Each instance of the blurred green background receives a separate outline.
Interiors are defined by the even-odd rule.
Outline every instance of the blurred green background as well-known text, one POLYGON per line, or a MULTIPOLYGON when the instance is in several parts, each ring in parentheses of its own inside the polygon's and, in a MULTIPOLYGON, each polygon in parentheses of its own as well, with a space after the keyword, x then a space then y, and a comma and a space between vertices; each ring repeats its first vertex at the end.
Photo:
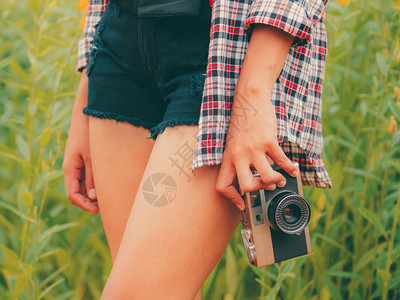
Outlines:
MULTIPOLYGON (((311 203, 313 213, 310 225, 313 254, 259 269, 250 266, 244 253, 239 227, 220 261, 203 286, 202 299, 400 299, 400 236, 398 228, 400 215, 400 131, 397 127, 400 117, 400 2, 387 0, 329 0, 326 21, 328 35, 328 56, 323 99, 323 121, 325 141, 324 158, 334 186, 332 190, 306 188, 304 193, 311 203)), ((111 260, 99 213, 95 216, 72 205, 66 197, 61 167, 72 107, 80 76, 75 70, 77 55, 77 42, 82 36, 80 25, 83 14, 77 6, 78 1, 62 0, 3 0, 0 15, 0 268, 0 299, 99 299, 111 267, 111 260)))

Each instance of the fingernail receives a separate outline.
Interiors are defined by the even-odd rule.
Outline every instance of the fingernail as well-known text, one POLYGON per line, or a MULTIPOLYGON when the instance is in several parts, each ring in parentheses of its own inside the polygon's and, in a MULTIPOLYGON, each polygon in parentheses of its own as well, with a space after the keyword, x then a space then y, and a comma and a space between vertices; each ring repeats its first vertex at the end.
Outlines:
POLYGON ((270 190, 274 190, 276 187, 276 185, 274 184, 270 184, 272 185, 268 185, 268 189, 270 190))
POLYGON ((277 184, 279 185, 277 186, 282 187, 286 185, 286 181, 282 180, 282 181, 277 184))
POLYGON ((291 176, 296 177, 298 175, 298 171, 297 170, 293 172, 292 171, 291 176))
POLYGON ((95 189, 93 188, 89 190, 89 197, 93 198, 97 198, 96 197, 95 189))

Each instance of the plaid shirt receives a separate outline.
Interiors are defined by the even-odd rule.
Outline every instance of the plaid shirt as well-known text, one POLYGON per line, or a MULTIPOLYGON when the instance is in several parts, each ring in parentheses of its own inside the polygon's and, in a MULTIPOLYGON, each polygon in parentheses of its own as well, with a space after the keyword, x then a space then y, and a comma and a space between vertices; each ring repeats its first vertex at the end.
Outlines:
MULTIPOLYGON (((196 146, 192 163, 192 170, 202 166, 220 164, 223 156, 235 88, 253 28, 253 23, 261 23, 275 26, 295 37, 282 70, 273 88, 271 100, 275 108, 277 123, 277 138, 285 154, 293 161, 298 162, 303 184, 325 188, 331 187, 331 182, 321 157, 323 142, 321 119, 322 93, 327 51, 327 38, 324 24, 327 0, 209 0, 212 7, 210 38, 207 73, 204 86, 196 146)), ((108 0, 89 0, 84 31, 84 38, 79 41, 79 59, 76 67, 79 72, 86 66, 94 33, 94 26, 100 19, 108 0)))

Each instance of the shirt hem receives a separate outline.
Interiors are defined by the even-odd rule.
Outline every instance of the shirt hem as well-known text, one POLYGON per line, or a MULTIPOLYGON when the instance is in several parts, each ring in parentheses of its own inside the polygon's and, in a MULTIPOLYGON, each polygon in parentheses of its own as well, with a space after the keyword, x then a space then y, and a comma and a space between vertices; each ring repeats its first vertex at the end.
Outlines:
MULTIPOLYGON (((309 152, 300 147, 297 143, 286 139, 283 143, 283 149, 286 154, 291 154, 291 159, 298 162, 306 160, 315 162, 319 160, 319 165, 311 164, 306 164, 306 165, 299 163, 301 173, 301 177, 303 185, 311 186, 319 188, 323 188, 332 189, 332 183, 330 179, 327 171, 323 162, 322 163, 322 158, 317 160, 310 157, 309 152)), ((201 167, 217 165, 221 164, 223 154, 216 153, 212 157, 205 159, 197 159, 194 156, 192 167, 192 174, 196 173, 196 169, 201 167)))

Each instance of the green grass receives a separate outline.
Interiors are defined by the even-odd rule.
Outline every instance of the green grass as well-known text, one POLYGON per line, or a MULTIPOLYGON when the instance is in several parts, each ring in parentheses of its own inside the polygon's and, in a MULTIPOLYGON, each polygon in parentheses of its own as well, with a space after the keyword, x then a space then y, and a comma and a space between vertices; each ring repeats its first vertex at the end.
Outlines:
MULTIPOLYGON (((324 158, 334 186, 332 190, 305 188, 305 196, 311 203, 313 214, 310 225, 313 254, 262 268, 251 267, 247 260, 238 228, 222 258, 203 286, 202 299, 400 299, 400 235, 398 229, 400 214, 400 130, 394 129, 395 122, 400 122, 400 6, 398 1, 380 0, 374 1, 352 0, 342 6, 335 0, 330 0, 326 20, 328 35, 328 56, 323 99, 323 120, 325 143, 324 158)), ((75 1, 28 0, 24 1, 4 0, 0 14, 0 188, 0 299, 98 299, 111 268, 111 260, 100 218, 71 205, 65 194, 63 175, 61 168, 72 106, 80 75, 74 71, 77 53, 77 42, 82 34, 79 25, 82 16, 75 1)))

